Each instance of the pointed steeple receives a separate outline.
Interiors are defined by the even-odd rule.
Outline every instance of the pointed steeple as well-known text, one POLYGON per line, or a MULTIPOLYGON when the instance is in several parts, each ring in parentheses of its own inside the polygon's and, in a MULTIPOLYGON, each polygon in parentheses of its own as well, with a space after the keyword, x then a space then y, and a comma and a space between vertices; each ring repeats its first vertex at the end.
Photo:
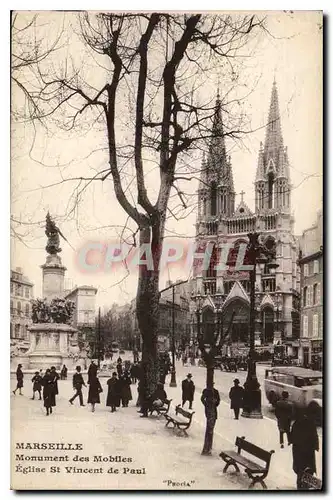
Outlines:
POLYGON ((209 156, 212 156, 216 158, 223 156, 225 157, 226 153, 223 125, 222 116, 222 106, 220 98, 219 89, 218 91, 216 99, 214 116, 213 121, 212 134, 212 138, 210 144, 209 152, 209 156))
POLYGON ((278 170, 279 162, 280 149, 283 149, 283 140, 281 126, 279 106, 277 86, 275 77, 272 88, 270 105, 268 119, 266 127, 266 134, 264 148, 264 159, 265 169, 269 168, 276 171, 275 172, 278 176, 279 172, 278 170))
POLYGON ((290 181, 289 164, 287 150, 284 146, 281 125, 277 85, 274 77, 267 123, 264 146, 260 142, 260 147, 255 181, 256 203, 256 211, 277 210, 290 211, 290 181))

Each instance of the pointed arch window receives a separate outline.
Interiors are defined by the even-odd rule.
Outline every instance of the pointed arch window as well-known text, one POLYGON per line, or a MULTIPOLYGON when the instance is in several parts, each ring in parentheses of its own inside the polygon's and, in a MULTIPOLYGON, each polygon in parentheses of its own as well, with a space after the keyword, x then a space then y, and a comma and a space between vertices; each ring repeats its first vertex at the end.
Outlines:
POLYGON ((212 216, 217 215, 217 189, 216 182, 212 182, 211 187, 211 214, 212 216))
POLYGON ((274 176, 273 172, 270 172, 268 175, 268 208, 273 208, 274 204, 274 176))

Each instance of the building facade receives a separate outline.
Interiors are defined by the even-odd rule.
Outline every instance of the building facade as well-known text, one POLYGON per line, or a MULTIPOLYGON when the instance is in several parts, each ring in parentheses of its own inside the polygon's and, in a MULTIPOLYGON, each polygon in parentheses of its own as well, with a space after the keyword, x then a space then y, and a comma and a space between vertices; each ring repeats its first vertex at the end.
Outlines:
POLYGON ((28 327, 32 324, 31 313, 31 299, 33 299, 33 284, 23 273, 22 268, 16 268, 15 270, 11 270, 10 287, 10 336, 11 342, 23 343, 28 350, 29 344, 29 338, 28 327))
POLYGON ((255 342, 259 346, 272 346, 278 343, 286 346, 286 354, 296 356, 299 344, 299 273, 297 265, 298 242, 294 234, 294 221, 291 212, 291 193, 290 170, 287 148, 284 144, 280 118, 277 86, 274 80, 272 90, 264 143, 260 143, 254 185, 255 208, 253 212, 243 200, 244 191, 240 193, 240 204, 235 205, 236 194, 234 184, 231 157, 227 156, 223 129, 222 106, 219 96, 217 98, 211 139, 208 149, 207 157, 203 159, 198 194, 198 214, 196 226, 196 236, 197 252, 203 252, 209 242, 213 246, 209 265, 206 271, 198 260, 194 264, 194 280, 191 284, 195 307, 203 312, 210 309, 215 315, 217 311, 223 311, 223 328, 227 329, 230 322, 230 341, 234 347, 248 344, 249 326, 250 284, 248 271, 235 270, 240 244, 248 242, 248 232, 260 232, 260 242, 275 253, 278 266, 274 274, 267 264, 257 265, 256 276, 255 342), (220 245, 230 245, 227 261, 227 270, 216 270, 216 265, 221 259, 220 245))
POLYGON ((322 369, 323 345, 323 305, 322 301, 323 295, 323 225, 322 212, 319 211, 316 224, 303 232, 300 242, 300 257, 298 262, 300 267, 302 300, 301 301, 301 347, 299 353, 299 360, 302 365, 307 366, 312 366, 317 369, 322 369))
POLYGON ((182 283, 182 280, 178 280, 174 283, 167 281, 166 288, 170 286, 168 290, 162 291, 159 304, 159 325, 158 336, 159 348, 162 350, 170 350, 172 345, 173 323, 174 320, 174 324, 175 346, 183 346, 188 345, 190 338, 190 313, 188 287, 187 283, 182 283), (174 301, 173 298, 173 289, 174 291, 174 301))
POLYGON ((96 304, 96 296, 97 290, 95 287, 87 285, 83 285, 81 286, 77 286, 70 291, 65 292, 65 298, 74 302, 75 304, 75 308, 73 316, 72 326, 80 331, 82 340, 85 340, 86 334, 93 331, 95 328, 96 304))

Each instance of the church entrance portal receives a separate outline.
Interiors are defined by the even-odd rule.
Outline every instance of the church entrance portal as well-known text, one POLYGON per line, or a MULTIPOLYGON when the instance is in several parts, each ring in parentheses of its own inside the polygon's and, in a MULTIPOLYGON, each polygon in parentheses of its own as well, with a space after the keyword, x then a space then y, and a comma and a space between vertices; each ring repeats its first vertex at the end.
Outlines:
POLYGON ((226 307, 224 311, 223 318, 223 325, 224 333, 228 329, 231 319, 233 312, 235 313, 230 330, 230 339, 232 343, 249 343, 249 311, 250 313, 249 305, 244 301, 240 299, 235 299, 230 302, 226 307))

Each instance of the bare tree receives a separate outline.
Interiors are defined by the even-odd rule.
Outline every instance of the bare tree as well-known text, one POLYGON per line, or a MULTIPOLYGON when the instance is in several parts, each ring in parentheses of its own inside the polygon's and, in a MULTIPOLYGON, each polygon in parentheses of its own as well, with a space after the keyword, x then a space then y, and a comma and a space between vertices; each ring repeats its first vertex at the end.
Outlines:
POLYGON ((179 180, 193 176, 191 169, 186 167, 197 149, 204 150, 212 134, 212 124, 216 108, 214 100, 204 94, 203 87, 209 75, 222 75, 221 86, 226 89, 228 78, 231 83, 230 90, 225 90, 220 104, 228 113, 228 120, 223 131, 219 130, 216 142, 224 136, 239 139, 244 134, 242 113, 235 112, 236 100, 231 97, 232 91, 238 84, 239 63, 246 54, 247 45, 264 27, 264 21, 255 15, 215 15, 187 14, 173 15, 165 13, 119 14, 105 13, 97 14, 80 14, 76 34, 84 55, 75 53, 65 57, 63 64, 58 61, 44 66, 42 61, 37 65, 34 80, 28 91, 29 99, 34 104, 29 107, 32 121, 47 122, 70 132, 78 130, 95 128, 106 143, 107 165, 91 179, 76 178, 89 184, 93 181, 112 179, 117 201, 134 224, 133 241, 137 246, 136 235, 139 234, 139 245, 152 260, 153 266, 139 265, 136 312, 143 343, 142 359, 144 370, 144 386, 148 394, 153 391, 157 382, 157 344, 160 262, 169 202, 173 189, 181 207, 186 206, 182 189, 178 185, 179 180), (158 187, 148 185, 146 180, 151 164, 159 171, 158 187), (84 64, 88 57, 90 61, 89 71, 84 64))

